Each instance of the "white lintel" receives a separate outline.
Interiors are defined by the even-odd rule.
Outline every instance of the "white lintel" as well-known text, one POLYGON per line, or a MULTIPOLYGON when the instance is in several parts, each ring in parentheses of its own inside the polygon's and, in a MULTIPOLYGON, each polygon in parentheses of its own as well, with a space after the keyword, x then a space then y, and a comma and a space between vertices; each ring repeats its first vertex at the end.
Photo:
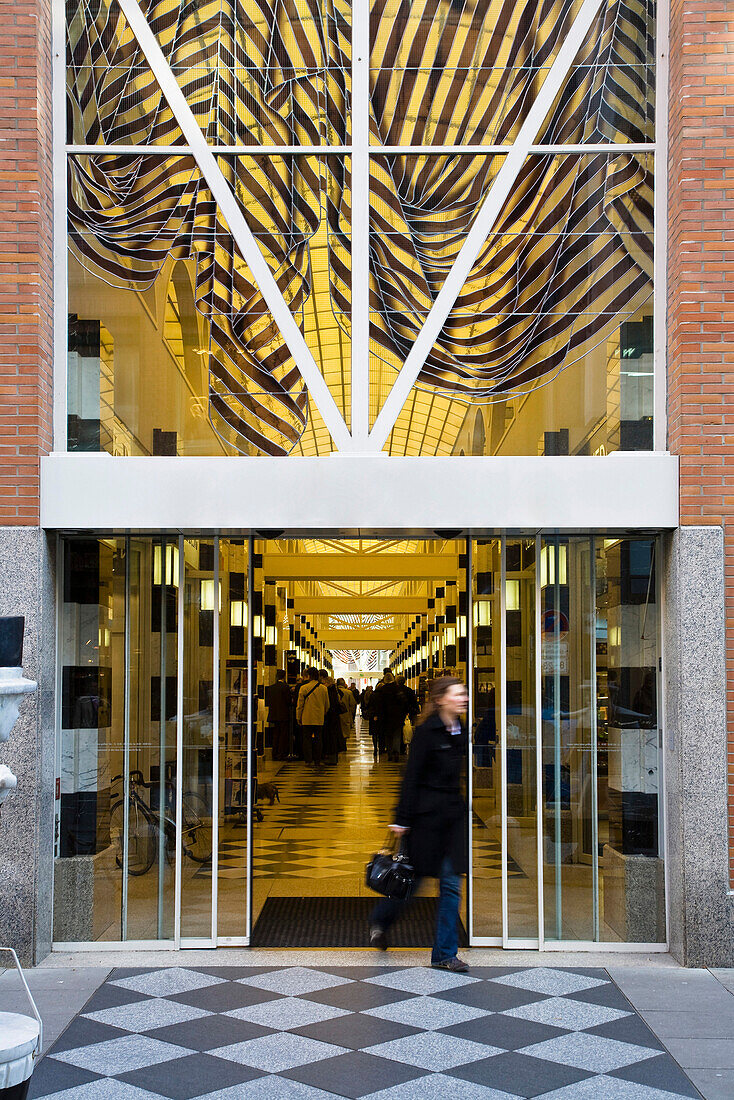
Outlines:
POLYGON ((627 452, 607 456, 511 457, 427 457, 411 458, 341 454, 325 458, 113 457, 106 454, 54 453, 41 461, 41 524, 48 530, 210 532, 272 529, 305 532, 424 532, 452 529, 493 532, 501 530, 604 531, 672 529, 678 526, 678 458, 665 452, 627 452))

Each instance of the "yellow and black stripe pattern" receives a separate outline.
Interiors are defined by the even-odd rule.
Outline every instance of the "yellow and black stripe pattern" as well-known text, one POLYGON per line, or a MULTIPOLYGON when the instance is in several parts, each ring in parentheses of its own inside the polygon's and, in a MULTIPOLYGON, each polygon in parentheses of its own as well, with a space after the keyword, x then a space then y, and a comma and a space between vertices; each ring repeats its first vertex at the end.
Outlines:
MULTIPOLYGON (((511 144, 582 0, 371 0, 371 140, 374 145, 418 145, 425 153, 379 154, 371 158, 371 360, 390 375, 403 363, 499 167, 499 156, 458 151, 432 153, 430 147, 511 144)), ((350 142, 351 6, 347 0, 141 0, 141 6, 207 139, 213 146, 316 145, 323 155, 221 156, 221 164, 289 306, 300 323, 316 298, 315 271, 328 272, 329 323, 349 338, 351 185, 349 157, 328 150, 350 142), (328 264, 313 264, 312 249, 327 248, 328 264)), ((528 161, 420 375, 419 384, 468 400, 503 400, 544 382, 609 334, 650 295, 652 268, 652 158, 619 152, 613 156, 544 155, 528 161)), ((100 153, 70 157, 70 247, 85 268, 113 285, 141 291, 153 283, 170 256, 196 260, 196 305, 209 324, 209 417, 228 446, 242 453, 284 454, 298 449, 309 417, 304 383, 193 161, 186 156, 100 153)), ((85 144, 178 145, 183 137, 115 0, 68 0, 68 140, 85 144)), ((539 137, 545 143, 645 142, 653 138, 653 0, 606 0, 539 137)))

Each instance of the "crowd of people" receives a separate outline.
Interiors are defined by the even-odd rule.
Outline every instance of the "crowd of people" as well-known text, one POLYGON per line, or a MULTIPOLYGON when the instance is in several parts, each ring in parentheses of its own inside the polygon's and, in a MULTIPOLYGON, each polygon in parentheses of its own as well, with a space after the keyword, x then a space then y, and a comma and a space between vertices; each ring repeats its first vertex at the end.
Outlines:
POLYGON ((268 725, 272 728, 274 761, 282 761, 292 757, 303 759, 307 766, 337 765, 340 752, 346 751, 348 737, 353 731, 358 706, 362 722, 367 723, 372 741, 374 761, 383 757, 397 763, 404 754, 419 707, 418 698, 402 676, 394 677, 389 668, 384 669, 382 678, 375 687, 369 685, 362 693, 353 680, 349 685, 342 677, 335 681, 325 669, 308 668, 303 671, 292 688, 286 683, 285 672, 278 670, 275 682, 266 689, 265 698, 268 725))

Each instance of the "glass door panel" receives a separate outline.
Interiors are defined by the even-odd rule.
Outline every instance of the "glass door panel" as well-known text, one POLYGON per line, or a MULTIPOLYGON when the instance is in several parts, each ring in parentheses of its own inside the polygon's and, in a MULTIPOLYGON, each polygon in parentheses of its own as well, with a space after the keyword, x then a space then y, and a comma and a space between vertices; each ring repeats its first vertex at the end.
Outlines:
POLYGON ((214 661, 215 605, 215 568, 213 540, 184 539, 183 650, 183 709, 181 717, 181 750, 179 764, 181 775, 180 813, 181 913, 181 937, 211 940, 213 896, 212 861, 214 782, 213 736, 215 672, 214 661))
POLYGON ((61 686, 61 724, 58 740, 57 824, 58 836, 54 922, 54 939, 60 942, 119 940, 125 936, 125 888, 122 870, 125 845, 122 778, 125 754, 124 662, 124 603, 126 568, 125 539, 72 539, 66 541, 62 558, 64 573, 59 626, 59 655, 61 686))
POLYGON ((470 915, 472 936, 502 938, 502 851, 500 733, 500 678, 502 674, 500 592, 501 546, 499 540, 479 540, 472 543, 473 694, 471 768, 471 837, 472 911, 470 915))
POLYGON ((129 821, 128 827, 127 940, 171 939, 174 935, 174 904, 176 849, 175 824, 175 781, 178 642, 178 592, 179 578, 178 539, 130 539, 129 622, 129 725, 127 761, 129 821))
POLYGON ((538 885, 537 864, 538 842, 537 797, 536 664, 536 539, 506 540, 504 558, 506 741, 504 748, 505 811, 506 815, 504 863, 506 876, 507 910, 505 937, 510 940, 538 940, 538 885))
POLYGON ((541 541, 540 561, 542 754, 544 935, 547 940, 595 940, 598 926, 597 884, 598 864, 596 776, 597 762, 593 663, 595 659, 594 586, 594 544, 591 538, 555 538, 541 541))
POLYGON ((248 728, 247 711, 248 689, 248 540, 220 540, 218 549, 221 592, 221 609, 219 619, 218 809, 219 824, 217 890, 217 934, 219 938, 244 940, 247 934, 248 848, 249 829, 248 810, 248 728))
POLYGON ((598 734, 599 742, 597 792, 599 822, 599 937, 602 941, 660 943, 666 939, 661 787, 659 708, 659 620, 655 558, 657 543, 654 539, 606 539, 596 539, 596 606, 598 734))

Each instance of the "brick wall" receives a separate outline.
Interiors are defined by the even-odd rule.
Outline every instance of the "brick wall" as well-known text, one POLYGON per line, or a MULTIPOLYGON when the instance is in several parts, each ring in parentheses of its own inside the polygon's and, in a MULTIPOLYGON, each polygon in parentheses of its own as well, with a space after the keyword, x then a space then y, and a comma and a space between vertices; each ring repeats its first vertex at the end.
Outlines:
POLYGON ((52 448, 52 197, 51 32, 50 0, 0 0, 0 265, 0 525, 37 525, 39 510, 39 458, 52 448))
POLYGON ((670 0, 671 31, 670 52, 669 274, 668 322, 669 384, 669 446, 681 459, 681 524, 723 524, 725 530, 728 672, 730 874, 734 881, 734 605, 734 8, 730 0, 670 0))

